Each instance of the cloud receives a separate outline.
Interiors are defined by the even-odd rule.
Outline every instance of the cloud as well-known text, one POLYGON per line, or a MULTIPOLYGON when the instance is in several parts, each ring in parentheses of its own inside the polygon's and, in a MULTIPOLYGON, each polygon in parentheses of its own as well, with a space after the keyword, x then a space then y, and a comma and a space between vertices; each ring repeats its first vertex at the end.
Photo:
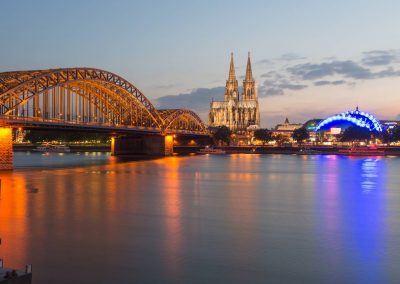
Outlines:
POLYGON ((255 63, 255 64, 260 65, 266 64, 267 65, 272 63, 272 61, 268 59, 262 59, 264 60, 260 60, 256 62, 255 63))
POLYGON ((321 81, 314 82, 314 85, 317 86, 334 85, 342 85, 348 83, 344 80, 342 80, 330 81, 323 80, 321 81))
MULTIPOLYGON (((320 63, 314 63, 310 62, 302 64, 298 64, 287 68, 287 72, 295 77, 295 78, 303 80, 316 80, 331 76, 341 76, 344 78, 350 78, 356 80, 367 80, 400 76, 400 70, 394 69, 400 61, 400 52, 391 50, 387 51, 381 50, 364 52, 363 57, 360 62, 351 60, 333 60, 320 63), (383 70, 375 67, 381 67, 386 66, 388 67, 383 70)), ((328 80, 319 80, 322 82, 316 82, 315 85, 322 85, 328 80)))
POLYGON ((276 80, 272 79, 268 79, 263 82, 263 85, 259 87, 258 91, 259 97, 261 97, 283 95, 285 94, 285 90, 290 90, 295 91, 304 89, 308 87, 308 86, 304 84, 300 84, 296 82, 291 82, 285 79, 280 79, 276 80))
POLYGON ((275 71, 269 71, 269 72, 261 74, 260 77, 263 78, 270 78, 279 79, 284 78, 284 75, 281 74, 275 71))
POLYGON ((286 53, 282 55, 279 58, 279 60, 286 61, 292 61, 305 59, 307 58, 294 53, 286 53))
POLYGON ((307 86, 308 85, 299 84, 283 83, 281 84, 279 84, 278 87, 282 89, 295 90, 301 90, 306 88, 307 86))
POLYGON ((268 65, 270 66, 276 64, 274 63, 279 63, 279 61, 289 62, 293 61, 306 59, 307 58, 294 53, 286 53, 284 54, 283 54, 277 58, 273 59, 264 59, 260 60, 255 63, 257 65, 268 65))
POLYGON ((269 87, 261 86, 263 87, 259 87, 258 92, 259 97, 276 96, 284 95, 284 91, 282 89, 274 87, 269 87))
MULTIPOLYGON (((376 50, 362 53, 361 59, 357 60, 341 60, 334 57, 324 58, 318 62, 309 60, 305 62, 298 62, 295 60, 303 60, 307 58, 291 53, 284 54, 278 58, 270 60, 266 59, 257 62, 260 63, 268 63, 268 66, 258 66, 265 71, 260 75, 261 81, 258 90, 259 97, 278 96, 285 95, 288 91, 293 92, 303 90, 311 86, 338 86, 345 85, 354 87, 359 80, 368 80, 395 77, 400 77, 400 70, 397 64, 400 63, 400 51, 389 50, 389 51, 376 50), (274 62, 276 66, 271 66, 274 62)), ((202 115, 208 112, 210 100, 223 100, 225 88, 221 86, 213 88, 198 88, 186 93, 175 95, 164 96, 157 99, 156 104, 160 108, 190 108, 202 115)), ((176 86, 170 85, 158 85, 159 88, 171 88, 176 86)), ((222 85, 222 81, 218 79, 218 85, 222 85)), ((239 80, 244 77, 240 75, 239 80)))
POLYGON ((192 90, 190 93, 183 93, 176 95, 170 95, 161 97, 156 100, 156 104, 159 109, 170 108, 187 108, 196 111, 201 112, 208 111, 210 102, 214 99, 215 100, 222 100, 225 92, 225 87, 216 87, 212 88, 200 88, 192 90))
POLYGON ((363 64, 369 66, 382 66, 391 64, 395 62, 399 61, 399 52, 394 50, 375 50, 373 51, 363 52, 363 56, 362 61, 363 64))
POLYGON ((160 89, 169 89, 174 88, 178 85, 172 84, 159 84, 161 85, 156 85, 155 88, 160 89))
POLYGON ((328 76, 341 75, 348 78, 359 79, 370 79, 373 75, 370 70, 361 66, 357 63, 350 60, 340 61, 325 62, 318 64, 307 63, 303 64, 296 65, 287 69, 289 73, 303 80, 313 80, 321 78, 328 76))
POLYGON ((381 78, 396 77, 400 76, 400 70, 396 70, 392 67, 390 67, 386 69, 375 73, 374 76, 376 78, 381 78))

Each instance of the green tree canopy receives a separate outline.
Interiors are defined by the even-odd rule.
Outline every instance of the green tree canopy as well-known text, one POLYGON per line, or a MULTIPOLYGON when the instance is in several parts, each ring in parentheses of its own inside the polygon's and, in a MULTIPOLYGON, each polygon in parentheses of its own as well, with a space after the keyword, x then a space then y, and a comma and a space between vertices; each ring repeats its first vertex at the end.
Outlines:
POLYGON ((37 143, 53 141, 68 142, 76 142, 88 140, 99 140, 103 143, 109 143, 110 138, 107 134, 99 133, 82 132, 70 131, 58 131, 36 130, 30 130, 27 132, 26 139, 33 143, 37 143))
POLYGON ((231 132, 229 128, 225 126, 219 126, 213 136, 216 141, 220 140, 221 141, 228 143, 229 143, 230 139, 231 132))
POLYGON ((293 132, 292 137, 297 143, 302 144, 304 140, 308 139, 310 136, 308 130, 304 127, 300 127, 302 128, 295 129, 293 132))
POLYGON ((344 131, 342 136, 341 139, 342 142, 346 142, 359 141, 368 140, 370 139, 372 134, 368 129, 359 127, 350 126, 344 131))
POLYGON ((390 132, 390 136, 389 140, 392 142, 395 142, 400 141, 400 126, 398 125, 397 125, 393 127, 390 132))
POLYGON ((272 140, 272 134, 270 130, 266 129, 256 129, 254 133, 254 137, 258 140, 262 141, 264 143, 272 140))
MULTIPOLYGON (((394 143, 393 139, 393 135, 392 132, 388 130, 384 130, 379 136, 380 139, 385 143, 389 143, 393 141, 394 143)), ((400 132, 399 133, 400 135, 400 132)), ((400 139, 400 136, 399 137, 400 139)))
POLYGON ((288 137, 281 134, 278 134, 273 136, 273 141, 274 139, 279 146, 280 146, 285 143, 289 141, 288 137))

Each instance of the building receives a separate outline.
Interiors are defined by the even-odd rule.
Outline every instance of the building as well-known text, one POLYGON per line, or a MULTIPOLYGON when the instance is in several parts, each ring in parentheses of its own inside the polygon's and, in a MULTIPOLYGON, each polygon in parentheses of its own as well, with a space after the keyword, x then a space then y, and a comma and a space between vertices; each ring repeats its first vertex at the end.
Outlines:
POLYGON ((292 135, 294 131, 295 130, 304 126, 300 123, 290 123, 288 118, 286 118, 283 124, 279 124, 275 126, 275 127, 272 131, 273 135, 281 135, 285 137, 291 138, 292 135))
POLYGON ((243 82, 243 88, 241 96, 239 96, 238 80, 236 79, 234 63, 232 52, 231 57, 228 79, 226 82, 224 101, 213 101, 210 103, 209 120, 210 127, 226 126, 234 132, 245 132, 248 128, 253 129, 260 127, 260 116, 256 85, 252 75, 252 70, 250 56, 250 52, 248 56, 245 78, 243 82))
POLYGON ((292 131, 292 132, 297 129, 303 127, 303 124, 299 123, 290 123, 288 118, 286 118, 283 124, 280 124, 276 125, 275 130, 280 131, 292 131))
POLYGON ((342 134, 349 126, 365 129, 372 133, 379 133, 383 131, 384 127, 378 119, 372 115, 366 112, 361 111, 357 108, 353 111, 349 111, 334 115, 327 118, 319 122, 319 123, 315 128, 315 132, 323 132, 334 135, 342 134))
POLYGON ((379 137, 384 132, 397 124, 397 121, 381 121, 369 113, 362 111, 361 112, 358 107, 354 110, 344 112, 330 116, 324 119, 314 120, 308 121, 304 126, 310 131, 311 137, 314 133, 314 137, 325 143, 340 142, 346 130, 350 127, 359 129, 360 133, 370 133, 370 137, 379 137))

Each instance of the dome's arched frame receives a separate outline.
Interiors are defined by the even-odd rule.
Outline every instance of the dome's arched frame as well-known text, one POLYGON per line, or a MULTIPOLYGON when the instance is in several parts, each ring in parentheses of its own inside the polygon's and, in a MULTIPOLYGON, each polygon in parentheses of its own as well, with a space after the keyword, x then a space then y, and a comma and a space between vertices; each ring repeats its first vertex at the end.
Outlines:
POLYGON ((349 111, 338 114, 336 114, 325 119, 320 122, 315 129, 316 132, 323 130, 328 126, 340 122, 349 122, 355 126, 367 129, 372 132, 382 132, 383 128, 379 120, 372 115, 368 113, 356 109, 355 111, 349 111))

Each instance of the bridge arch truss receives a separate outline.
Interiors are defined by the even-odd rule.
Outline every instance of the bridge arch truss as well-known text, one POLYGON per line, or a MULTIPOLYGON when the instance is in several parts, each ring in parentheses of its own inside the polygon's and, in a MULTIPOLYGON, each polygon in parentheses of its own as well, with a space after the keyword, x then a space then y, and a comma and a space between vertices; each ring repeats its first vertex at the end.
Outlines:
POLYGON ((0 114, 2 118, 23 118, 50 122, 102 125, 118 125, 132 127, 155 129, 161 132, 175 132, 184 131, 206 133, 206 127, 199 117, 193 111, 177 109, 158 111, 139 89, 121 77, 108 71, 92 68, 65 68, 59 69, 8 72, 0 73, 0 114))
POLYGON ((184 131, 188 130, 198 132, 207 132, 207 128, 198 115, 192 111, 187 109, 169 109, 165 110, 158 110, 164 122, 164 131, 169 132, 177 132, 184 131))

